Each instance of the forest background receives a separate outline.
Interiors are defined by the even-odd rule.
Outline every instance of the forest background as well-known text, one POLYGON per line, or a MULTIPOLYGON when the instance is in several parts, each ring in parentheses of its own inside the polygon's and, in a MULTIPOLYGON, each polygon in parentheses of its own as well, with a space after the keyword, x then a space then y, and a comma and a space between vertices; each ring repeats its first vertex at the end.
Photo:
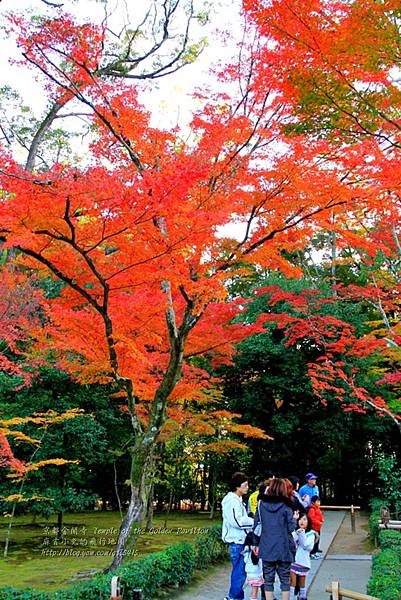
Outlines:
POLYGON ((215 66, 209 83, 196 92, 192 118, 182 127, 155 126, 145 105, 155 81, 179 69, 194 70, 205 42, 185 27, 208 22, 208 7, 173 1, 151 3, 138 26, 111 31, 110 16, 95 24, 59 13, 67 7, 38 1, 31 15, 13 15, 5 27, 8 36, 15 37, 21 60, 32 69, 32 81, 46 98, 45 110, 39 115, 7 85, 2 90, 2 145, 0 231, 2 238, 1 319, 1 495, 5 513, 57 514, 61 528, 63 512, 90 509, 100 500, 102 508, 126 509, 113 566, 121 562, 131 526, 151 517, 152 509, 192 507, 214 510, 234 469, 249 471, 255 482, 268 470, 285 475, 317 471, 323 495, 329 502, 364 503, 399 479, 400 419, 399 389, 400 183, 400 10, 395 2, 244 2, 242 35, 230 43, 237 48, 237 59, 215 66))

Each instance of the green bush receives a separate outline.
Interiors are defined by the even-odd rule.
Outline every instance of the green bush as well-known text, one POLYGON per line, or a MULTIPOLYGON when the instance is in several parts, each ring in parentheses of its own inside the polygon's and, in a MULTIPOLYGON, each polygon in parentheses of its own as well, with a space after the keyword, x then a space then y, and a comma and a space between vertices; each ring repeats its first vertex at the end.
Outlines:
POLYGON ((380 552, 373 557, 372 568, 372 575, 368 585, 368 593, 380 598, 380 600, 399 600, 401 587, 401 535, 399 531, 391 530, 380 530, 379 536, 380 552))
POLYGON ((382 507, 387 506, 387 502, 383 499, 379 499, 375 498, 371 500, 370 504, 372 511, 370 515, 368 524, 369 534, 370 538, 377 544, 378 543, 379 533, 381 531, 379 528, 380 512, 382 507))
POLYGON ((210 529, 207 535, 201 537, 195 540, 196 558, 196 568, 201 569, 205 569, 211 564, 227 558, 228 555, 227 550, 227 545, 224 544, 221 539, 221 526, 215 526, 210 529))
POLYGON ((182 542, 164 550, 164 551, 152 554, 140 561, 128 563, 120 568, 116 573, 120 576, 122 585, 124 589, 124 600, 132 600, 132 590, 136 588, 142 589, 144 600, 155 600, 159 589, 164 586, 178 586, 190 580, 195 566, 195 551, 193 546, 188 542, 182 542))
POLYGON ((89 581, 74 585, 68 588, 55 592, 51 597, 55 600, 90 600, 94 598, 98 600, 109 600, 110 596, 111 582, 112 574, 107 574, 105 575, 98 575, 89 581))
POLYGON ((381 529, 379 535, 379 545, 381 550, 388 549, 392 549, 398 552, 401 558, 401 532, 397 530, 391 530, 381 529))
POLYGON ((0 600, 49 600, 51 596, 49 593, 30 589, 20 590, 14 588, 8 587, 0 589, 0 600))

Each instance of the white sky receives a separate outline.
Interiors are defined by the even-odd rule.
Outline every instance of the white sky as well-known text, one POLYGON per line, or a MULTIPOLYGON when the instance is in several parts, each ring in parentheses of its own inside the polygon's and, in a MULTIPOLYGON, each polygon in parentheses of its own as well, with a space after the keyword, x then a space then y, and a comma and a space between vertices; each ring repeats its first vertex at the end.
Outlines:
MULTIPOLYGON (((195 42, 200 37, 206 37, 209 44, 195 63, 186 66, 175 74, 158 79, 152 86, 152 92, 146 96, 146 106, 153 112, 153 126, 167 127, 187 123, 194 105, 190 95, 195 88, 211 80, 208 70, 215 61, 227 61, 236 53, 234 40, 222 42, 220 32, 232 32, 237 40, 240 33, 240 0, 213 0, 209 23, 203 27, 193 26, 193 37, 195 42)), ((34 81, 33 72, 9 63, 9 59, 19 56, 14 40, 7 38, 2 34, 0 41, 0 86, 8 84, 20 93, 28 105, 34 108, 38 117, 46 109, 46 101, 40 84, 34 81)), ((112 13, 110 21, 114 30, 119 31, 129 17, 133 26, 138 23, 138 16, 146 10, 149 5, 149 0, 109 0, 108 6, 112 13)), ((93 0, 64 0, 64 10, 78 16, 80 20, 90 20, 102 21, 104 14, 104 6, 102 2, 93 0)), ((57 14, 54 9, 46 8, 45 4, 38 0, 0 0, 0 19, 3 24, 6 12, 17 11, 25 15, 42 13, 57 14)), ((58 3, 63 0, 51 0, 58 3)), ((199 4, 204 0, 197 0, 199 4)))

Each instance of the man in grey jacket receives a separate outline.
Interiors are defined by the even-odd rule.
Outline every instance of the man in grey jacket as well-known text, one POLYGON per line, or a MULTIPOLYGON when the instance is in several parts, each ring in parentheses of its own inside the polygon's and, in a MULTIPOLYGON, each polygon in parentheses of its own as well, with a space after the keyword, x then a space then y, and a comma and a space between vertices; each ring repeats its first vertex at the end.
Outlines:
POLYGON ((242 498, 248 491, 248 479, 245 474, 238 472, 232 476, 231 483, 231 491, 222 499, 222 510, 223 514, 222 537, 223 541, 229 545, 230 556, 232 565, 231 579, 229 593, 224 600, 244 600, 244 595, 243 587, 246 577, 243 553, 245 540, 247 532, 251 530, 253 525, 253 519, 248 517, 245 505, 242 498))

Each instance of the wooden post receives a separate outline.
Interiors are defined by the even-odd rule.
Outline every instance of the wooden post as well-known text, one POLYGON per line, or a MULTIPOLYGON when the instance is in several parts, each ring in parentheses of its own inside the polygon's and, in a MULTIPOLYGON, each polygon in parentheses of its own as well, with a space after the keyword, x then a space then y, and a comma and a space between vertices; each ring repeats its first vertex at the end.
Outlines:
POLYGON ((355 512, 354 507, 352 504, 350 508, 351 523, 351 527, 352 533, 356 534, 355 533, 356 531, 355 520, 355 512))
POLYGON ((332 600, 341 600, 347 598, 354 600, 380 600, 379 598, 359 592, 355 592, 344 588, 340 588, 338 582, 333 582, 328 586, 326 588, 326 592, 330 593, 332 600))
POLYGON ((135 600, 141 600, 143 599, 142 590, 140 589, 134 589, 132 599, 135 600))
POLYGON ((390 520, 390 512, 388 507, 386 506, 382 506, 380 510, 380 514, 381 522, 384 524, 388 524, 390 520))
POLYGON ((331 585, 331 588, 332 600, 340 600, 339 591, 339 582, 333 581, 331 585))
POLYGON ((122 600, 122 597, 120 587, 120 581, 118 576, 113 576, 111 582, 111 593, 110 600, 122 600))

